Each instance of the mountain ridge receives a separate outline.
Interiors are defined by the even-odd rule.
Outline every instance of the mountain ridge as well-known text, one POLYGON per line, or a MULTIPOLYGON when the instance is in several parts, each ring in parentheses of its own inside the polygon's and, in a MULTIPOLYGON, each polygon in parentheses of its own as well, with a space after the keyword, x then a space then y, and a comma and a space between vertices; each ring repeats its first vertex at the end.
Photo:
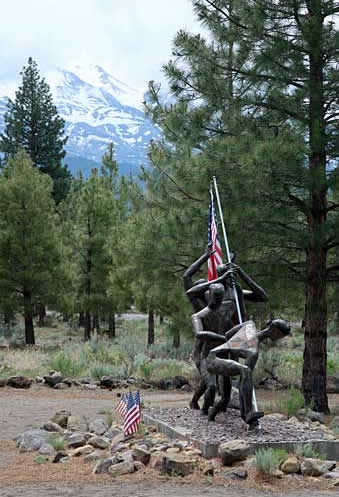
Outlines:
MULTIPOLYGON (((160 137, 160 131, 147 117, 141 109, 143 96, 141 93, 116 78, 99 65, 85 67, 77 66, 73 68, 58 69, 47 74, 46 79, 51 89, 53 100, 58 110, 59 115, 65 120, 65 134, 69 137, 65 148, 67 153, 65 161, 74 175, 80 170, 87 176, 90 163, 99 164, 103 155, 106 151, 109 143, 113 142, 120 174, 137 174, 141 165, 147 165, 147 150, 150 140, 160 137), (84 168, 80 167, 82 158, 84 158, 84 168)), ((0 96, 0 133, 4 128, 4 114, 7 108, 7 96, 0 96)))

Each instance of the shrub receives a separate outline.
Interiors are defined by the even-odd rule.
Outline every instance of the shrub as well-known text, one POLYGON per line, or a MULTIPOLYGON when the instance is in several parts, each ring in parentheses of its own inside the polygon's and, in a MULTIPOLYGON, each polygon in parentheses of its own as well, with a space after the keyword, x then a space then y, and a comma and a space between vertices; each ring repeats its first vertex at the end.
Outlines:
POLYGON ((298 410, 305 407, 305 401, 302 393, 297 389, 292 387, 288 390, 287 394, 279 396, 277 400, 277 405, 278 411, 285 414, 289 417, 294 416, 298 410))
POLYGON ((54 435, 53 435, 49 438, 48 443, 57 451, 64 450, 65 448, 65 441, 62 437, 54 435))
POLYGON ((48 460, 48 458, 46 456, 42 455, 38 455, 34 458, 34 462, 37 464, 43 464, 47 462, 48 460))
POLYGON ((256 461, 256 469, 261 472, 267 474, 273 474, 279 467, 282 462, 287 459, 288 455, 287 451, 280 449, 272 449, 260 449, 255 453, 256 461))
POLYGON ((104 376, 112 376, 115 378, 123 378, 124 376, 124 372, 123 368, 114 365, 108 364, 102 364, 98 363, 93 366, 90 371, 91 377, 97 380, 99 380, 104 376))
POLYGON ((314 449, 313 448, 311 443, 309 443, 302 445, 298 446, 295 452, 297 456, 301 457, 310 458, 320 459, 324 459, 324 456, 318 452, 314 449))
POLYGON ((84 369, 84 365, 72 359, 72 357, 63 351, 61 351, 54 355, 50 362, 50 367, 54 370, 58 371, 64 376, 76 376, 80 374, 84 369))

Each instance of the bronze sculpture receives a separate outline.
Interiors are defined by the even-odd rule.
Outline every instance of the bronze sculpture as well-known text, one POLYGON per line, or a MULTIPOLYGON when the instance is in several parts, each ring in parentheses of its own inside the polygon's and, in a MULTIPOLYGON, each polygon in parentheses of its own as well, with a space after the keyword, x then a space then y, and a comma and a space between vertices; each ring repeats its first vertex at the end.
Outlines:
POLYGON ((209 299, 208 306, 192 316, 193 327, 197 339, 202 342, 200 369, 201 374, 207 387, 204 401, 203 412, 207 415, 209 408, 213 405, 216 389, 217 374, 221 382, 220 389, 221 400, 213 407, 209 416, 210 421, 214 420, 219 411, 226 411, 229 401, 232 387, 231 380, 232 376, 240 376, 239 394, 241 418, 249 425, 250 431, 258 426, 258 420, 265 413, 255 410, 252 399, 253 387, 252 372, 258 359, 259 345, 264 339, 269 338, 276 340, 289 334, 290 328, 287 322, 279 319, 272 321, 266 329, 257 332, 253 321, 248 321, 242 324, 237 325, 225 333, 220 332, 220 330, 205 330, 202 321, 216 315, 223 302, 225 294, 224 286, 220 283, 212 283, 209 287, 209 299), (240 358, 245 359, 245 365, 238 362, 240 358))
MULTIPOLYGON (((204 329, 214 331, 218 333, 224 333, 229 330, 235 325, 239 323, 236 311, 232 282, 235 281, 242 317, 246 319, 246 312, 244 300, 255 302, 263 302, 267 301, 267 296, 264 290, 251 278, 247 274, 244 270, 234 263, 235 257, 234 253, 231 254, 231 263, 221 265, 217 267, 218 279, 209 282, 201 279, 193 283, 193 277, 207 260, 212 253, 209 247, 205 253, 186 270, 183 277, 185 290, 195 313, 200 311, 207 306, 209 290, 211 284, 222 283, 225 291, 223 301, 216 313, 209 313, 207 317, 202 317, 202 324, 204 329), (249 290, 242 290, 236 278, 237 274, 247 286, 249 290)), ((190 405, 191 408, 196 409, 200 408, 198 401, 207 389, 206 376, 201 374, 201 354, 204 354, 201 340, 196 339, 192 354, 193 359, 200 374, 200 380, 198 385, 194 392, 190 405)), ((208 409, 215 395, 211 393, 213 389, 211 386, 207 395, 208 400, 204 403, 202 414, 208 414, 208 409)), ((223 384, 222 379, 217 384, 223 384)))

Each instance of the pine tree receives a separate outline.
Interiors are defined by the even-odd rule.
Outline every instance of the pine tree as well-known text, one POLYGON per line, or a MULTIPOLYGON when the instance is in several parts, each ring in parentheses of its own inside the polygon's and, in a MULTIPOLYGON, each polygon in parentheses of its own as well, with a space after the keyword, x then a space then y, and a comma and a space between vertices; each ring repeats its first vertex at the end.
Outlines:
POLYGON ((16 307, 22 307, 25 321, 25 336, 26 344, 35 344, 33 321, 33 305, 36 299, 46 301, 53 291, 60 264, 59 240, 55 207, 52 197, 52 181, 48 175, 42 173, 33 167, 31 159, 24 151, 20 151, 13 158, 9 160, 0 178, 0 295, 12 298, 16 307))
POLYGON ((66 166, 62 166, 62 160, 65 156, 64 147, 68 139, 64 135, 64 120, 60 117, 52 100, 50 89, 44 78, 40 76, 37 64, 33 59, 29 58, 21 73, 23 82, 16 92, 15 101, 8 99, 8 109, 4 117, 5 123, 5 129, 0 138, 0 150, 5 154, 5 161, 12 157, 22 148, 29 154, 34 165, 44 172, 50 175, 53 180, 53 195, 57 202, 64 198, 69 188, 70 174, 66 166))
POLYGON ((170 105, 163 105, 159 98, 159 88, 151 83, 147 106, 148 112, 164 131, 164 142, 155 146, 161 153, 157 166, 160 178, 180 195, 193 202, 203 198, 201 184, 206 189, 211 176, 217 173, 232 237, 255 263, 264 262, 263 272, 268 273, 274 290, 286 284, 297 289, 305 288, 305 341, 303 379, 305 401, 319 411, 328 412, 326 389, 326 368, 327 280, 336 276, 338 268, 335 257, 338 245, 338 204, 335 199, 337 189, 338 123, 338 32, 335 21, 339 8, 334 0, 288 0, 272 2, 268 0, 193 0, 194 11, 210 32, 209 42, 201 36, 181 31, 176 36, 173 53, 174 57, 164 68, 174 99, 170 105))

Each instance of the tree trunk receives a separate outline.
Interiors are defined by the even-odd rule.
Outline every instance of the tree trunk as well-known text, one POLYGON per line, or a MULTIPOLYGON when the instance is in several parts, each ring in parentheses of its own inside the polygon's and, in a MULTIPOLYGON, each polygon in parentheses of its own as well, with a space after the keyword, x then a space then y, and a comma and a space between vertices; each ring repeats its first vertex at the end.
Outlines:
POLYGON ((80 311, 79 314, 78 326, 80 327, 84 327, 85 325, 85 313, 82 311, 80 311))
POLYGON ((89 311, 88 310, 85 312, 84 329, 84 340, 86 341, 90 340, 91 334, 91 315, 89 311))
POLYGON ((33 321, 33 313, 32 296, 30 290, 24 290, 24 309, 25 331, 25 341, 26 345, 34 345, 35 341, 33 321))
POLYGON ((323 66, 324 62, 323 53, 323 33, 322 2, 318 0, 312 0, 309 5, 310 25, 311 29, 308 35, 310 76, 309 80, 310 90, 309 115, 309 144, 310 148, 309 161, 309 167, 311 188, 310 193, 310 207, 307 218, 309 237, 307 252, 305 341, 302 386, 306 404, 319 412, 329 413, 328 399, 326 394, 327 366, 327 293, 326 278, 327 258, 326 235, 327 199, 326 166, 326 144, 323 75, 323 66))
POLYGON ((94 313, 93 318, 93 332, 95 329, 98 334, 100 331, 100 322, 98 313, 94 313))
POLYGON ((148 318, 148 336, 147 345, 149 346, 153 344, 154 342, 154 311, 152 307, 149 307, 148 318))
POLYGON ((164 322, 164 317, 162 313, 159 315, 159 323, 161 326, 164 322))
POLYGON ((180 346, 180 330, 176 328, 173 334, 173 347, 175 348, 179 348, 180 346))
POLYGON ((116 328, 115 319, 115 315, 114 311, 110 311, 109 316, 109 337, 111 338, 115 338, 116 336, 116 328))
POLYGON ((45 305, 42 303, 40 301, 37 305, 37 310, 39 318, 38 321, 38 326, 40 327, 45 325, 45 319, 47 315, 45 305))

